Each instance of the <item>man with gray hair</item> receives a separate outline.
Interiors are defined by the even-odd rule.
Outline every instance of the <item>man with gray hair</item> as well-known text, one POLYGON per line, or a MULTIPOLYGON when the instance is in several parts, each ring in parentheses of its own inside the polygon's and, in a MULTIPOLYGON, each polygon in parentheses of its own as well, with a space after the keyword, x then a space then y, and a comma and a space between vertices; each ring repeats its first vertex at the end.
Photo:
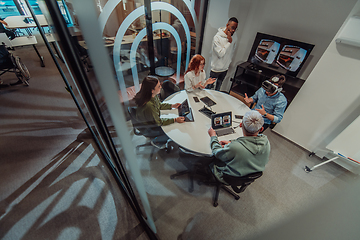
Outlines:
POLYGON ((263 130, 264 119, 258 111, 253 110, 246 113, 243 118, 242 123, 240 123, 240 127, 242 128, 243 136, 231 141, 219 141, 214 130, 211 127, 208 131, 209 136, 211 137, 211 141, 210 145, 213 153, 217 161, 215 161, 211 167, 212 172, 219 181, 226 183, 222 177, 223 173, 229 175, 238 177, 265 170, 264 169, 269 160, 270 146, 267 136, 258 133, 263 130))

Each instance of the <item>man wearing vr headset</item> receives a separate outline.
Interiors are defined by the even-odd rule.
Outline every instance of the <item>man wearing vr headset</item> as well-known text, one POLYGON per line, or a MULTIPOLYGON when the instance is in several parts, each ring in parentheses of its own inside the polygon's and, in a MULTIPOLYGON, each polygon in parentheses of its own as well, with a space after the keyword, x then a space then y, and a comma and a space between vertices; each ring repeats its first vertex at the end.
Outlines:
POLYGON ((285 109, 287 105, 287 100, 285 96, 281 93, 282 89, 282 85, 285 83, 286 79, 284 75, 277 74, 273 76, 268 80, 264 81, 262 84, 262 88, 258 89, 254 95, 249 98, 245 92, 245 99, 246 103, 251 103, 256 102, 255 109, 263 116, 264 120, 264 131, 269 127, 272 122, 278 123, 282 120, 285 109))

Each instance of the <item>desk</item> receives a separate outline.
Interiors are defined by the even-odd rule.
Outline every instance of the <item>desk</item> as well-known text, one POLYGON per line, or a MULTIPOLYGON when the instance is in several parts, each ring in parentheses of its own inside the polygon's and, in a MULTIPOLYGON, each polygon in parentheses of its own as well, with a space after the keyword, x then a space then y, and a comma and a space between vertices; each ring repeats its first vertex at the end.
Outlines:
MULTIPOLYGON (((32 31, 28 28, 37 27, 35 23, 30 16, 25 16, 21 15, 19 16, 10 16, 4 19, 4 21, 8 24, 5 28, 12 29, 26 29, 26 30, 29 35, 28 37, 26 36, 17 36, 15 39, 11 40, 12 47, 17 47, 21 46, 32 45, 40 60, 41 64, 42 67, 46 67, 45 66, 43 58, 38 51, 36 47, 37 42, 35 36, 32 36, 32 31), (23 21, 27 18, 32 20, 33 21, 27 23, 23 21)), ((35 15, 41 27, 49 26, 46 20, 44 15, 35 15)))
MULTIPOLYGON (((187 98, 194 117, 194 122, 176 123, 165 126, 162 126, 163 131, 167 134, 167 136, 180 146, 188 150, 208 156, 213 155, 210 146, 210 138, 208 134, 208 130, 211 126, 211 119, 200 112, 198 110, 202 108, 205 104, 201 101, 196 103, 192 97, 197 96, 199 99, 206 96, 216 102, 216 105, 212 106, 212 111, 218 113, 232 111, 233 121, 233 127, 238 126, 241 120, 235 119, 234 115, 243 115, 250 110, 246 105, 236 98, 225 93, 213 90, 197 90, 188 94, 185 90, 176 93, 166 98, 164 102, 173 104, 176 103, 181 103, 187 98)), ((235 133, 219 137, 219 140, 228 140, 235 139, 243 135, 240 127, 235 128, 235 133)), ((171 118, 178 117, 178 112, 177 108, 172 110, 167 110, 161 111, 161 117, 169 117, 171 118)))
MULTIPOLYGON (((34 20, 33 20, 31 16, 27 16, 22 15, 18 16, 10 16, 4 19, 4 21, 8 24, 6 27, 6 28, 13 29, 19 28, 23 29, 26 28, 37 27, 34 20), (31 21, 27 23, 23 21, 27 18, 31 21)), ((37 20, 38 20, 41 27, 45 27, 49 25, 48 24, 46 20, 44 15, 35 15, 37 20)))

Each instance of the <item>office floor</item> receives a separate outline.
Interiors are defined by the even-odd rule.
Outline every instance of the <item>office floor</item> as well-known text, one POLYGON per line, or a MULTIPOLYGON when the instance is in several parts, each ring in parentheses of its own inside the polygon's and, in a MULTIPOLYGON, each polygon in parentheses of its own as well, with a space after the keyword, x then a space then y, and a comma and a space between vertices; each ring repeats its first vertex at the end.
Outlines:
MULTIPOLYGON (((106 166, 97 155, 92 140, 84 129, 86 127, 63 83, 45 47, 38 47, 45 59, 46 67, 42 69, 35 53, 31 47, 16 50, 16 54, 21 57, 32 75, 29 87, 19 86, 0 90, 0 165, 0 239, 147 239, 131 209, 126 202, 106 166)), ((159 239, 243 239, 273 226, 320 201, 326 201, 326 197, 359 177, 334 164, 328 164, 310 173, 304 173, 304 165, 313 166, 321 161, 317 157, 308 158, 308 152, 289 142, 269 129, 264 133, 269 137, 272 148, 269 162, 263 176, 250 186, 241 196, 240 200, 236 201, 226 193, 220 192, 219 207, 212 207, 213 188, 196 184, 193 193, 188 192, 189 180, 186 176, 171 180, 169 176, 190 166, 194 159, 181 159, 177 149, 169 153, 149 147, 139 148, 137 161, 140 167, 158 233, 159 239)), ((134 144, 145 143, 146 139, 140 136, 131 136, 134 144)), ((128 128, 131 133, 131 123, 127 122, 128 128)))

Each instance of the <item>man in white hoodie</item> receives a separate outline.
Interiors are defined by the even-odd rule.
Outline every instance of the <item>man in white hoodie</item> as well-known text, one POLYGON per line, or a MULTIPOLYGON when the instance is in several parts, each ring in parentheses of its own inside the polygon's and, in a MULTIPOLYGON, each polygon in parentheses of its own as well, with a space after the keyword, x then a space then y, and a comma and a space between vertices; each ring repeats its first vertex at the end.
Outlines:
MULTIPOLYGON (((236 44, 236 39, 233 35, 237 28, 238 24, 238 20, 234 17, 229 19, 226 27, 219 28, 217 34, 213 37, 211 67, 210 78, 217 78, 215 90, 219 91, 223 81, 226 75, 234 53, 236 44)), ((211 84, 206 87, 208 89, 212 89, 214 84, 211 84)))

